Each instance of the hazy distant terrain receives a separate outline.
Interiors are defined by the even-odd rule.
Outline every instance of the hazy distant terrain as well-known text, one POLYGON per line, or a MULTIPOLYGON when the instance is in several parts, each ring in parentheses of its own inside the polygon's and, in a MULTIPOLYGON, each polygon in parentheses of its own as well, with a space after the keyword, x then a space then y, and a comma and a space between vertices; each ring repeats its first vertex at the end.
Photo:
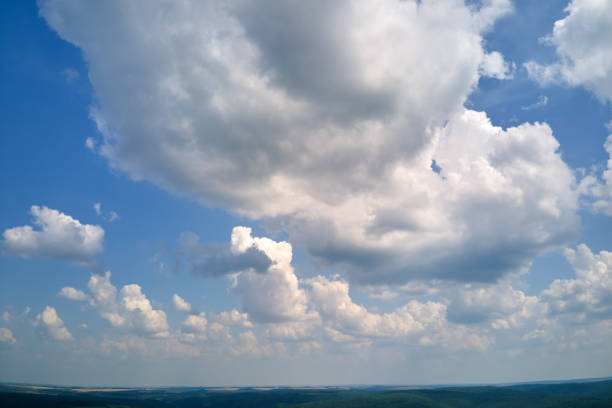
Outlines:
POLYGON ((612 407, 612 379, 597 381, 558 383, 549 384, 535 383, 506 386, 483 386, 406 389, 399 387, 374 387, 268 388, 80 388, 5 384, 0 385, 0 406, 5 407, 199 407, 399 407, 569 407, 612 407))

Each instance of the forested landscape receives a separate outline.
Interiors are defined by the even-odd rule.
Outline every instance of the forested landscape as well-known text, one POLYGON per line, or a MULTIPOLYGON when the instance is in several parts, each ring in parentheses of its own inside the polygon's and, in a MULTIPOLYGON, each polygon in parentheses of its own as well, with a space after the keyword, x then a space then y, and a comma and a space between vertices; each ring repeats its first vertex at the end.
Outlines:
POLYGON ((0 385, 0 406, 5 407, 172 407, 275 407, 279 408, 298 407, 306 408, 335 407, 413 407, 426 408, 441 407, 608 407, 612 406, 612 379, 582 382, 552 383, 532 383, 504 386, 477 386, 422 388, 379 386, 332 387, 302 387, 298 388, 282 387, 258 388, 134 388, 130 389, 110 388, 80 388, 6 384, 0 385))

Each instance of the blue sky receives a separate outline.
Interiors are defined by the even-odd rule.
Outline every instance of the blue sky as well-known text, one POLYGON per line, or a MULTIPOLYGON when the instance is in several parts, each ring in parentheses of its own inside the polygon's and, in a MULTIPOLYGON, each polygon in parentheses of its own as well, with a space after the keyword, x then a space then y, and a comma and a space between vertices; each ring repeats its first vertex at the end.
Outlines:
POLYGON ((196 385, 498 382, 609 376, 612 359, 612 161, 612 49, 607 39, 612 30, 612 6, 595 0, 551 1, 543 5, 527 1, 348 2, 299 4, 190 2, 122 2, 82 3, 56 0, 1 6, 0 138, 0 381, 87 385, 196 385))

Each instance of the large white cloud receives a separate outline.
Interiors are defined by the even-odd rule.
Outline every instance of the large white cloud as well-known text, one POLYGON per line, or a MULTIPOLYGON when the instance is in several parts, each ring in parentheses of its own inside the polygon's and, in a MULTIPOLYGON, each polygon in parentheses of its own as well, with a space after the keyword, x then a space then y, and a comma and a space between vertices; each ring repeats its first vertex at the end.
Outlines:
POLYGON ((450 121, 435 137, 431 155, 441 169, 438 173, 431 170, 428 158, 418 166, 397 165, 393 173, 366 195, 356 195, 341 204, 321 206, 318 217, 311 213, 295 215, 283 224, 292 234, 292 239, 304 244, 317 256, 348 265, 348 272, 354 280, 368 283, 402 281, 412 278, 430 278, 484 281, 493 281, 506 273, 526 268, 534 256, 561 245, 575 237, 579 221, 577 214, 577 194, 573 189, 574 177, 557 150, 559 145, 546 124, 528 124, 506 129, 493 126, 484 113, 465 110, 450 121))
POLYGON ((566 83, 573 86, 581 85, 595 94, 602 100, 612 101, 612 40, 612 3, 604 0, 572 0, 564 10, 569 14, 564 18, 555 22, 552 34, 545 38, 546 42, 554 46, 559 60, 551 65, 542 65, 532 61, 525 64, 530 76, 544 84, 557 83, 566 83))
POLYGON ((49 336, 54 339, 63 341, 66 340, 71 340, 72 336, 65 326, 63 321, 57 314, 56 309, 50 306, 46 306, 44 310, 41 314, 37 315, 35 324, 40 325, 44 328, 49 336))
POLYGON ((84 4, 55 0, 40 2, 40 13, 60 36, 81 48, 89 64, 89 77, 95 89, 97 107, 91 111, 102 135, 98 149, 113 165, 138 179, 148 179, 167 189, 240 214, 266 219, 270 226, 288 231, 291 239, 325 261, 346 266, 354 281, 378 283, 408 280, 415 277, 489 281, 527 265, 534 256, 570 241, 578 223, 572 175, 555 150, 559 147, 547 125, 533 124, 504 130, 491 126, 485 115, 463 110, 463 103, 483 73, 500 77, 508 74, 502 56, 483 49, 482 32, 511 9, 509 1, 490 1, 477 8, 458 0, 386 2, 261 2, 254 6, 248 2, 111 2, 84 4), (431 169, 432 158, 443 168, 440 174, 431 169))
POLYGON ((94 256, 103 251, 103 243, 104 231, 101 227, 96 225, 82 224, 77 220, 57 210, 51 209, 44 206, 40 207, 35 205, 31 207, 30 212, 34 218, 33 223, 41 229, 37 230, 28 225, 6 229, 3 233, 2 245, 5 251, 21 257, 28 257, 39 256, 71 260, 81 262, 91 262, 94 256))

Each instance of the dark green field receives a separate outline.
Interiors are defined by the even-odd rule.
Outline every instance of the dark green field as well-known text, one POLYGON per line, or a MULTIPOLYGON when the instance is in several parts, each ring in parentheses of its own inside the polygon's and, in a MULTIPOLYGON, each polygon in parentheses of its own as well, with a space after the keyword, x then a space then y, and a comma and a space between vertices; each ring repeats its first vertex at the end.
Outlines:
POLYGON ((331 387, 320 389, 296 388, 277 388, 269 390, 259 390, 252 388, 241 388, 233 390, 224 390, 209 388, 163 388, 122 390, 104 389, 90 389, 63 387, 44 387, 4 384, 0 385, 0 407, 280 407, 356 407, 417 407, 421 408, 440 407, 612 407, 612 380, 543 384, 538 383, 502 386, 447 387, 404 390, 394 387, 358 387, 343 389, 331 387))

